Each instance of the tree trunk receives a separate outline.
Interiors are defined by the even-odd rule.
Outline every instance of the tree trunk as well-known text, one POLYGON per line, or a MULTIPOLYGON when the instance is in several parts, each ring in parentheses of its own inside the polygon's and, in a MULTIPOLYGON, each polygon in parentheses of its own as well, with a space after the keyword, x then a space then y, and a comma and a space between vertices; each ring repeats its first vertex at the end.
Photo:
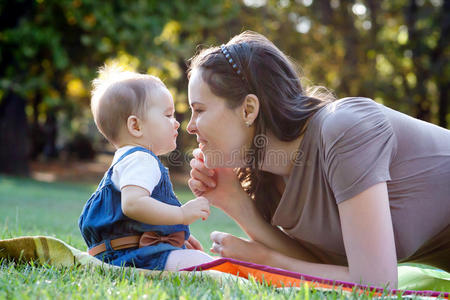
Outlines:
POLYGON ((354 18, 349 12, 352 2, 347 0, 342 0, 339 9, 340 13, 339 24, 339 29, 342 34, 341 36, 344 42, 345 53, 344 58, 343 68, 341 72, 342 79, 341 86, 342 91, 348 96, 359 96, 360 88, 355 84, 359 78, 358 71, 358 53, 359 49, 358 37, 359 35, 354 25, 354 18))
POLYGON ((39 112, 38 108, 42 101, 42 94, 39 90, 33 98, 32 104, 33 110, 33 115, 32 122, 29 129, 31 133, 30 136, 30 156, 31 160, 35 160, 43 150, 45 142, 44 132, 42 127, 38 120, 39 112))
POLYGON ((411 0, 410 4, 406 10, 406 17, 409 36, 409 44, 411 48, 413 56, 412 59, 414 65, 416 78, 415 96, 416 110, 416 118, 429 122, 431 119, 431 99, 428 97, 425 84, 427 81, 429 76, 423 65, 422 60, 425 55, 422 44, 423 42, 423 38, 420 31, 418 30, 416 25, 418 16, 418 6, 415 0, 411 0))
POLYGON ((10 91, 2 100, 0 103, 0 172, 15 175, 25 176, 29 175, 29 146, 28 139, 27 120, 25 112, 25 100, 20 96, 10 91))
MULTIPOLYGON (((187 132, 183 131, 181 128, 178 130, 179 134, 177 140, 177 147, 174 153, 169 156, 171 167, 175 170, 182 171, 184 167, 189 166, 185 156, 184 149, 186 149, 187 136, 187 132)), ((188 81, 186 76, 182 76, 175 85, 178 91, 187 90, 188 81)), ((178 61, 178 65, 182 71, 183 74, 186 74, 187 70, 187 66, 183 58, 178 61)), ((186 114, 180 113, 175 112, 175 116, 181 127, 181 125, 184 121, 186 114)))
POLYGON ((448 68, 448 58, 446 54, 449 47, 450 23, 450 19, 448 17, 450 13, 450 1, 446 0, 441 11, 439 21, 439 25, 441 29, 440 37, 431 57, 433 70, 436 70, 435 77, 439 92, 439 110, 438 117, 440 126, 447 128, 448 124, 446 119, 449 106, 448 98, 449 96, 448 92, 450 87, 450 79, 446 73, 446 68, 448 68))
POLYGON ((373 51, 378 54, 381 45, 378 44, 378 34, 380 27, 378 20, 378 13, 381 5, 380 1, 374 0, 368 0, 367 5, 369 9, 371 25, 370 34, 370 39, 368 42, 368 47, 364 50, 366 55, 365 56, 368 61, 369 68, 370 72, 370 84, 366 84, 365 88, 368 94, 372 98, 374 98, 378 88, 377 83, 379 82, 378 73, 376 66, 376 55, 372 57, 367 58, 367 51, 373 51))
POLYGON ((58 152, 56 146, 56 141, 58 132, 57 123, 56 112, 49 110, 47 113, 46 121, 44 125, 45 144, 43 150, 46 159, 50 159, 57 158, 58 154, 58 152))
POLYGON ((440 92, 439 99, 439 125, 445 128, 449 125, 447 122, 446 118, 447 116, 449 103, 448 102, 449 93, 448 92, 450 88, 450 86, 449 82, 446 82, 446 84, 440 85, 439 88, 440 92))
POLYGON ((319 15, 319 19, 321 23, 328 26, 328 25, 332 25, 333 23, 334 16, 330 1, 328 0, 319 0, 313 2, 313 7, 316 9, 313 11, 319 15))

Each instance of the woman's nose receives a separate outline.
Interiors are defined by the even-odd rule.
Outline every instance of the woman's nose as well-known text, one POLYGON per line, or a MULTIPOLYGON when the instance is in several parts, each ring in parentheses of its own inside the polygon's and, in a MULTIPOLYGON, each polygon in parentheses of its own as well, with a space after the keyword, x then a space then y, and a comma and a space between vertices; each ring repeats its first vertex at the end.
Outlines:
POLYGON ((189 134, 195 134, 196 127, 193 118, 191 118, 188 124, 186 129, 189 134))
POLYGON ((176 130, 180 127, 180 123, 176 120, 175 121, 175 128, 176 130))

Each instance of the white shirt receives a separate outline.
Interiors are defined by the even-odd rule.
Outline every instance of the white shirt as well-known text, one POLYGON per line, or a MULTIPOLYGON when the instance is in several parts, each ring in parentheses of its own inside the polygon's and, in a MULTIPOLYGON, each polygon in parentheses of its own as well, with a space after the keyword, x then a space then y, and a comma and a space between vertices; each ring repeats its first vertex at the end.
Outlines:
MULTIPOLYGON (((120 191, 124 186, 131 185, 138 186, 147 190, 151 194, 156 185, 159 183, 161 176, 161 172, 157 161, 151 154, 141 151, 137 151, 123 158, 113 169, 113 173, 111 178, 114 185, 120 191)), ((135 146, 125 146, 116 150, 112 164, 113 164, 126 152, 135 146)))

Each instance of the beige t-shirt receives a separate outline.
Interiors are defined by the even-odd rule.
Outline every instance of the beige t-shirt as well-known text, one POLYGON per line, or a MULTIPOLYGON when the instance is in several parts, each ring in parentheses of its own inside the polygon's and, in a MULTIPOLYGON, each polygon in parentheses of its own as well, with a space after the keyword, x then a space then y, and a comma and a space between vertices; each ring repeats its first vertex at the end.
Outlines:
MULTIPOLYGON (((321 249, 336 257, 335 263, 347 264, 337 204, 351 198, 377 183, 387 182, 392 219, 398 260, 404 260, 413 254, 432 238, 449 228, 450 220, 450 131, 408 116, 377 103, 368 98, 342 98, 321 109, 311 118, 299 149, 299 157, 286 184, 285 190, 272 219, 272 224, 278 226, 290 236, 301 241, 315 249, 321 249)), ((446 232, 445 240, 450 241, 450 236, 446 232)))

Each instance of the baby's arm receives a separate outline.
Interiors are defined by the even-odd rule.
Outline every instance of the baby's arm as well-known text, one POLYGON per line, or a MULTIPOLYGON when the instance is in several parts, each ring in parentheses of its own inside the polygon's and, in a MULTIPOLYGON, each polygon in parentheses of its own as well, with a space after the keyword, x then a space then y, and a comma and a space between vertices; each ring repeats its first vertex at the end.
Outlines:
POLYGON ((210 212, 209 207, 209 203, 207 199, 203 197, 199 197, 188 202, 180 207, 161 202, 149 196, 149 192, 145 189, 137 186, 128 185, 121 188, 121 204, 123 213, 130 218, 145 223, 155 225, 170 225, 181 224, 188 225, 200 218, 204 220, 208 218, 210 212))

